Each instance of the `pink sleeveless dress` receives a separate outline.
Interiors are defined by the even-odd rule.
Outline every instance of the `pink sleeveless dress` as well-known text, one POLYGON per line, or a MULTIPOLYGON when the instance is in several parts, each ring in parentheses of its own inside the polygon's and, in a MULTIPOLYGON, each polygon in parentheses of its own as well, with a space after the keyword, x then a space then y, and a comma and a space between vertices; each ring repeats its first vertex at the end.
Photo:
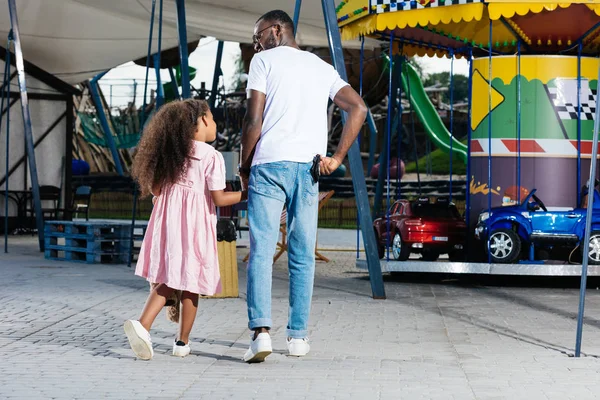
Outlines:
POLYGON ((190 165, 186 174, 177 184, 162 188, 152 212, 136 266, 135 274, 145 278, 152 283, 162 283, 171 288, 206 295, 211 295, 221 292, 221 287, 217 247, 216 225, 217 221, 216 208, 210 194, 211 190, 225 190, 225 167, 222 155, 211 146, 205 143, 195 141, 190 165))

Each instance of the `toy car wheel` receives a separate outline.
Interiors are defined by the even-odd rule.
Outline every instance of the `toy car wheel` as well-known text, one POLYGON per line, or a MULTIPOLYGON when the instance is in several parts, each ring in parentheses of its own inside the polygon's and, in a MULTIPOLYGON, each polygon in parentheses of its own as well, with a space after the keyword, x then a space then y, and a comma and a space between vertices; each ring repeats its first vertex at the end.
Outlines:
POLYGON ((492 261, 498 263, 511 263, 517 260, 519 257, 521 249, 521 240, 517 233, 509 229, 499 229, 491 233, 489 240, 489 248, 488 248, 492 261))
POLYGON ((405 261, 409 258, 410 254, 410 247, 405 243, 403 241, 399 233, 395 233, 392 243, 392 252, 395 259, 399 261, 405 261))
MULTIPOLYGON (((589 264, 593 264, 595 265, 600 264, 600 231, 592 231, 590 235, 588 261, 589 264)), ((583 246, 582 249, 583 251, 583 246)))

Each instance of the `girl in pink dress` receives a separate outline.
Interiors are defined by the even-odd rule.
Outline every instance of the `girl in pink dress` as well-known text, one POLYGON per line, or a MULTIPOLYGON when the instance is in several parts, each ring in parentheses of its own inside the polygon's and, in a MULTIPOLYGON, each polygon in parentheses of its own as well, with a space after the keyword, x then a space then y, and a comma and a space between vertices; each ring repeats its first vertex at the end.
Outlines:
POLYGON ((133 167, 132 175, 139 184, 142 198, 152 193, 154 206, 140 252, 135 274, 145 278, 156 285, 147 300, 139 320, 129 320, 124 323, 124 329, 132 349, 138 358, 148 360, 154 356, 149 332, 153 322, 175 289, 181 291, 181 308, 178 333, 173 346, 173 355, 183 357, 190 354, 189 336, 196 316, 199 294, 212 295, 221 291, 216 234, 217 219, 215 206, 228 206, 239 202, 245 198, 246 192, 225 192, 225 169, 222 155, 207 143, 216 140, 216 124, 206 102, 197 99, 171 102, 163 106, 147 125, 138 146, 133 167))

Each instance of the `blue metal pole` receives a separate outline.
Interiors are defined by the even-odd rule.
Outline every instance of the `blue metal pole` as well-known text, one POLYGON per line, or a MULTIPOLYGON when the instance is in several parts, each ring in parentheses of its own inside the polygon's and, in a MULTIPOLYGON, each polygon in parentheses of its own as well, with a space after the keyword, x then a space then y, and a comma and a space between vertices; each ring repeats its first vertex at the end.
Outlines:
MULTIPOLYGON (((575 357, 580 357, 581 349, 582 334, 586 291, 589 256, 589 245, 591 230, 591 225, 593 210, 595 193, 595 189, 594 185, 595 181, 597 166, 600 119, 600 99, 596 98, 596 107, 592 146, 592 154, 588 187, 588 192, 585 231, 583 249, 582 271, 580 287, 580 296, 576 338, 575 357)), ((598 78, 598 82, 600 82, 600 69, 599 67, 598 78)))
MULTIPOLYGON (((386 298, 376 240, 374 232, 372 228, 372 222, 367 189, 358 145, 355 141, 351 147, 348 154, 349 163, 356 199, 365 248, 367 262, 373 298, 378 299, 384 299, 386 298)), ((342 79, 347 80, 347 75, 344 60, 340 35, 337 23, 334 0, 322 0, 323 11, 331 56, 333 65, 340 75, 342 79)), ((345 112, 342 112, 342 120, 345 124, 347 116, 345 112)))
POLYGON ((10 131, 9 127, 10 121, 10 96, 9 98, 10 90, 10 65, 11 61, 10 44, 12 40, 12 32, 9 32, 6 50, 5 64, 3 80, 2 93, 0 93, 0 128, 2 124, 4 106, 4 102, 6 97, 7 109, 6 138, 6 163, 5 194, 4 198, 5 204, 4 229, 4 252, 8 254, 8 226, 9 178, 9 143, 10 131))
MULTIPOLYGON (((404 60, 403 49, 401 49, 400 56, 400 60, 399 73, 397 77, 398 81, 398 110, 397 141, 397 179, 396 198, 398 201, 401 197, 401 163, 402 165, 401 156, 401 137, 403 130, 403 117, 402 94, 402 77, 404 65, 404 60)), ((417 172, 418 170, 418 161, 419 160, 415 159, 417 166, 417 172)), ((414 124, 413 127, 413 131, 410 133, 414 134, 414 124)), ((413 122, 411 118, 411 124, 413 122)), ((410 96, 409 99, 410 102, 410 96)))
POLYGON ((100 124, 104 132, 107 144, 111 152, 115 165, 115 169, 120 176, 125 175, 121 163, 120 158, 108 120, 98 90, 98 81, 108 72, 106 71, 99 74, 90 80, 90 91, 100 124))
MULTIPOLYGON (((360 39, 361 41, 359 73, 359 94, 362 99, 363 93, 363 78, 364 44, 364 35, 361 35, 360 39)), ((356 258, 358 259, 360 255, 360 219, 357 213, 357 220, 356 243, 356 258)), ((360 150, 360 141, 361 139, 359 134, 358 140, 359 146, 360 150)), ((297 19, 295 19, 294 27, 297 23, 297 19)), ((298 0, 297 5, 298 7, 298 2, 302 0, 298 0)))
MULTIPOLYGON (((578 73, 577 78, 577 144, 577 186, 576 190, 577 194, 577 205, 581 204, 581 195, 580 191, 581 185, 581 62, 582 44, 580 41, 578 45, 577 68, 578 73)), ((591 194, 593 187, 589 191, 591 194)))
POLYGON ((159 12, 158 31, 158 37, 157 52, 154 56, 154 63, 156 75, 157 83, 157 92, 156 109, 160 108, 164 103, 164 91, 160 74, 161 64, 161 56, 162 38, 163 16, 163 0, 160 0, 159 12))
POLYGON ((520 205, 521 202, 520 200, 521 189, 520 191, 521 183, 521 142, 520 144, 521 136, 521 40, 518 40, 518 51, 517 74, 517 154, 517 186, 519 189, 517 192, 517 201, 520 205))
POLYGON ((20 39, 20 35, 15 0, 8 0, 9 9, 11 21, 11 27, 14 37, 14 42, 16 63, 21 101, 21 105, 24 127, 25 141, 27 152, 34 203, 34 208, 36 215, 36 225, 38 232, 39 250, 44 251, 44 227, 40 196, 38 176, 33 137, 33 131, 29 106, 26 79, 23 56, 20 39))
POLYGON ((453 52, 450 53, 451 59, 450 88, 450 141, 449 174, 449 199, 450 203, 452 200, 453 186, 452 188, 453 165, 453 143, 454 139, 453 135, 454 109, 453 107, 454 101, 454 54, 453 52))
POLYGON ((367 163, 367 170, 369 174, 375 162, 375 151, 377 144, 377 130, 373 116, 369 108, 367 115, 366 120, 369 130, 369 157, 367 163))
POLYGON ((156 107, 157 111, 164 103, 164 92, 161 78, 160 69, 160 58, 159 53, 155 53, 153 57, 154 61, 155 73, 157 82, 156 107))
POLYGON ((296 0, 295 4, 294 17, 293 21, 294 27, 294 37, 296 36, 297 32, 298 23, 301 9, 302 0, 296 0))
MULTIPOLYGON (((153 29, 154 25, 155 13, 156 0, 152 0, 152 4, 150 22, 150 27, 148 45, 147 51, 146 66, 144 86, 144 91, 141 116, 140 127, 140 131, 143 131, 144 126, 146 118, 147 96, 149 70, 152 48, 153 29)), ((135 80, 134 85, 135 87, 135 80)))
POLYGON ((185 9, 185 0, 176 0, 177 16, 177 24, 179 36, 179 44, 180 62, 182 78, 182 97, 186 99, 191 97, 191 90, 188 60, 187 39, 187 31, 185 9))
MULTIPOLYGON (((386 161, 385 165, 386 171, 386 208, 385 212, 386 220, 386 257, 389 262, 390 233, 390 217, 389 213, 390 201, 390 164, 391 130, 393 107, 393 53, 392 55, 393 49, 394 31, 392 31, 389 40, 389 66, 388 89, 388 102, 387 117, 386 140, 387 145, 386 154, 386 161)), ((380 162, 379 174, 381 174, 382 165, 380 162)))
MULTIPOLYGON (((470 229, 470 215, 471 195, 470 191, 471 171, 471 159, 472 161, 471 152, 472 128, 471 120, 472 116, 472 90, 473 68, 473 61, 472 48, 469 55, 469 70, 468 93, 468 116, 467 120, 468 124, 467 139, 467 159, 466 172, 467 176, 466 189, 466 210, 465 212, 467 229, 470 229)), ((467 249, 466 254, 469 254, 471 240, 472 235, 468 235, 467 244, 467 249)))
MULTIPOLYGON (((489 55, 488 78, 489 82, 488 93, 488 166, 488 212, 491 213, 492 195, 492 118, 492 55, 493 29, 492 20, 489 21, 489 55)), ((490 231, 490 223, 489 225, 490 218, 487 218, 487 223, 488 241, 487 239, 488 255, 488 263, 491 263, 490 240, 489 241, 490 231)))
POLYGON ((169 67, 168 70, 170 75, 172 88, 175 94, 176 99, 180 99, 179 91, 175 75, 172 67, 169 67))
POLYGON ((209 102, 211 109, 213 109, 215 105, 218 88, 219 79, 222 74, 221 67, 222 58, 224 46, 224 42, 219 40, 217 50, 216 60, 213 77, 212 87, 209 102))

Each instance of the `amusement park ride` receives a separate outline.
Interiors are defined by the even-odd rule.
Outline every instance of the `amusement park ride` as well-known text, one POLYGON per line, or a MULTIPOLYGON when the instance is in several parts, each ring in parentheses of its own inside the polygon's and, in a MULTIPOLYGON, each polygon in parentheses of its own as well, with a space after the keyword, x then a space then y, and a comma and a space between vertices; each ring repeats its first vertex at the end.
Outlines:
MULTIPOLYGON (((382 260, 383 271, 461 272, 493 274, 580 275, 581 266, 567 261, 541 261, 534 258, 541 237, 558 244, 561 234, 575 247, 585 243, 582 233, 563 232, 552 217, 553 212, 565 214, 565 219, 580 227, 585 226, 585 209, 574 216, 572 209, 581 210, 581 189, 589 179, 592 139, 596 111, 600 40, 600 1, 576 1, 561 3, 542 1, 422 0, 418 1, 350 0, 340 3, 337 10, 342 39, 375 38, 389 43, 390 71, 396 63, 405 64, 400 73, 390 73, 390 98, 399 98, 404 91, 432 140, 442 149, 455 154, 467 164, 468 190, 465 215, 468 232, 465 244, 466 262, 426 262, 382 260), (404 58, 416 55, 467 59, 470 66, 470 85, 468 138, 466 146, 453 136, 452 122, 447 130, 426 97, 422 95, 420 79, 404 58), (551 221, 543 224, 534 223, 528 235, 517 235, 524 230, 516 220, 491 218, 503 211, 507 199, 519 205, 532 198, 534 190, 536 195, 544 199, 545 206, 523 211, 534 216, 533 221, 551 221), (521 238, 519 255, 514 247, 510 257, 500 257, 499 248, 506 242, 495 240, 494 232, 501 228, 512 233, 506 237, 521 238), (473 240, 477 222, 480 232, 492 232, 492 240, 473 240), (481 213, 491 217, 484 219, 479 217, 481 213)), ((600 217, 592 219, 592 231, 600 230, 600 217)), ((396 107, 391 100, 387 118, 392 118, 396 107)), ((593 234, 588 240, 590 252, 595 251, 593 234)), ((590 267, 589 274, 600 274, 598 267, 590 267)), ((388 126, 388 142, 393 127, 388 126)), ((393 239, 394 231, 385 235, 393 239)))

